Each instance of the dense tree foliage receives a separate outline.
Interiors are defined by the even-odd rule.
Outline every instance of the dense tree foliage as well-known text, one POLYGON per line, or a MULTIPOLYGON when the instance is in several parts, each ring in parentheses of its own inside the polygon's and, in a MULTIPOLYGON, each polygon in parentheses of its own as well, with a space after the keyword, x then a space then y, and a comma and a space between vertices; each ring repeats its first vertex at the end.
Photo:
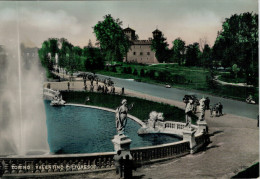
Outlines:
POLYGON ((182 65, 184 62, 185 45, 185 42, 180 38, 178 38, 174 40, 173 43, 172 52, 173 50, 173 61, 179 63, 177 64, 182 65))
POLYGON ((171 53, 172 51, 168 49, 168 45, 169 46, 167 42, 166 43, 166 39, 162 33, 159 33, 158 35, 153 38, 151 48, 154 52, 155 50, 155 55, 158 61, 161 62, 168 62, 171 57, 171 53))
POLYGON ((207 44, 205 44, 201 55, 200 57, 201 65, 206 68, 212 68, 213 66, 212 55, 212 51, 209 45, 207 44))
POLYGON ((188 66, 199 66, 201 65, 199 57, 200 57, 200 53, 201 53, 199 48, 199 44, 195 42, 196 43, 191 44, 186 47, 186 61, 185 65, 188 66))
POLYGON ((121 29, 122 22, 118 19, 115 20, 109 13, 108 15, 104 16, 104 20, 103 21, 99 21, 94 27, 94 32, 101 49, 104 54, 107 61, 122 61, 124 56, 125 56, 128 51, 130 47, 130 42, 126 36, 125 35, 122 28, 121 29))
POLYGON ((222 25, 222 30, 219 32, 213 48, 213 56, 214 60, 219 61, 220 64, 225 67, 231 67, 235 64, 237 64, 237 67, 241 69, 242 73, 245 75, 247 83, 257 84, 258 72, 258 15, 247 12, 239 15, 235 14, 225 20, 222 25))
POLYGON ((56 65, 60 68, 62 68, 71 73, 78 71, 93 71, 104 68, 104 59, 100 49, 92 46, 90 42, 89 45, 83 49, 77 46, 73 46, 68 40, 63 38, 59 39, 53 38, 49 38, 49 39, 43 42, 41 47, 38 52, 40 60, 42 64, 45 68, 47 72, 47 76, 54 70, 54 66, 56 65), (57 60, 57 65, 56 62, 56 58, 57 60))

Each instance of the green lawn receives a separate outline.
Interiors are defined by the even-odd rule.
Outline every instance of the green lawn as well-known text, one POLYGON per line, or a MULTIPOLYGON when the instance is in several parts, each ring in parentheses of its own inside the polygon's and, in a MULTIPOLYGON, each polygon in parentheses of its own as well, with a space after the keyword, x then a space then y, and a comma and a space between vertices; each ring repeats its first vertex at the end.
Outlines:
POLYGON ((243 77, 238 77, 236 78, 232 75, 229 73, 225 74, 222 74, 219 78, 219 80, 230 83, 246 83, 246 79, 244 77, 242 78, 243 77))
MULTIPOLYGON (((123 99, 127 99, 128 103, 129 104, 134 103, 134 107, 132 109, 129 113, 130 114, 134 116, 135 116, 141 120, 147 120, 149 117, 149 113, 152 111, 163 112, 165 120, 170 121, 186 122, 185 121, 185 114, 184 110, 181 109, 167 104, 155 102, 147 100, 134 97, 124 96, 118 95, 106 94, 90 92, 73 92, 63 91, 62 94, 64 100, 68 103, 84 104, 115 109, 119 106, 120 106, 122 98, 123 99), (91 98, 89 102, 85 102, 86 97, 87 97, 91 98)), ((197 119, 197 118, 194 114, 192 118, 192 122, 194 125, 197 119)))
MULTIPOLYGON (((207 94, 211 94, 243 101, 251 94, 258 104, 258 88, 251 88, 232 86, 228 86, 217 84, 209 80, 210 74, 209 70, 199 67, 190 67, 180 66, 177 64, 166 64, 146 65, 140 64, 118 63, 122 66, 113 67, 109 67, 104 70, 96 72, 105 75, 117 77, 122 78, 133 79, 148 83, 161 85, 170 84, 172 87, 196 91, 196 90, 205 92, 207 94), (141 76, 141 72, 142 68, 146 73, 150 71, 154 71, 154 75, 149 75, 149 74, 141 76), (128 68, 131 67, 131 73, 124 72, 124 68, 128 68), (133 72, 136 68, 137 74, 134 75, 133 72), (160 73, 164 73, 164 76, 160 76, 159 77, 160 73)), ((214 76, 215 75, 220 75, 226 77, 230 74, 226 72, 215 72, 214 76)), ((238 79, 239 82, 243 81, 243 79, 238 79)))
POLYGON ((202 86, 206 86, 206 76, 209 75, 209 71, 202 68, 196 67, 188 67, 180 66, 177 64, 165 64, 151 65, 129 64, 125 63, 121 63, 122 66, 117 66, 116 68, 116 72, 113 72, 111 67, 109 67, 109 70, 104 70, 97 72, 104 75, 114 76, 115 77, 125 78, 138 79, 144 82, 156 84, 161 84, 163 85, 167 83, 174 87, 178 87, 192 89, 199 89, 201 85, 202 86), (154 78, 149 75, 142 76, 140 75, 141 71, 142 68, 146 72, 153 70, 155 71, 155 76, 154 78), (123 68, 131 67, 132 71, 132 73, 131 74, 127 74, 123 72, 123 68), (166 75, 159 78, 159 73, 165 73, 166 75), (132 74, 135 69, 137 70, 137 75, 132 74))

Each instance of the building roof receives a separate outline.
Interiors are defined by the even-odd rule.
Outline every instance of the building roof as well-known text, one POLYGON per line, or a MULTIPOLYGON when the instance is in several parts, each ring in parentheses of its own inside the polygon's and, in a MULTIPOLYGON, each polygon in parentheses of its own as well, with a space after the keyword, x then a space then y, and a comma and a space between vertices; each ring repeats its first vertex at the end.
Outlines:
POLYGON ((153 33, 161 33, 161 31, 157 29, 152 32, 153 33))
POLYGON ((135 40, 134 42, 133 40, 133 45, 151 45, 152 43, 152 41, 150 40, 135 40))
POLYGON ((134 31, 134 32, 136 31, 132 29, 128 27, 123 30, 124 31, 134 31))

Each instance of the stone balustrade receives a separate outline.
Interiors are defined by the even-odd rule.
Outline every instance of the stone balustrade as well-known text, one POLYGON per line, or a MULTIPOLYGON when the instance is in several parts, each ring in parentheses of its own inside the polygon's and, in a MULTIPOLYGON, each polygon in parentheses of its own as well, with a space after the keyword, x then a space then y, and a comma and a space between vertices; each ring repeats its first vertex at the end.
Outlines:
MULTIPOLYGON (((164 123, 163 121, 164 127, 165 129, 170 128, 170 129, 181 130, 185 127, 185 124, 180 122, 166 121, 164 123)), ((191 125, 192 128, 197 129, 197 126, 195 125, 191 125)))
MULTIPOLYGON (((116 152, 107 152, 103 153, 79 154, 57 155, 48 155, 26 156, 16 156, 0 157, 0 171, 5 176, 21 176, 34 175, 40 173, 48 175, 50 174, 71 173, 80 173, 97 171, 106 170, 111 170, 115 169, 113 158, 116 152)), ((134 161, 140 164, 145 164, 167 159, 175 158, 190 154, 190 146, 189 141, 181 141, 172 143, 153 146, 134 148, 130 151, 134 161)), ((205 142, 205 138, 203 134, 199 134, 201 135, 196 136, 196 140, 197 144, 201 145, 205 142)))
MULTIPOLYGON (((157 133, 169 134, 177 136, 181 138, 183 137, 183 130, 185 126, 185 123, 170 121, 157 121, 154 128, 153 128, 151 123, 150 125, 148 121, 145 121, 145 127, 143 124, 142 128, 145 130, 142 130, 142 129, 137 132, 140 134, 157 133)), ((191 125, 192 129, 197 131, 198 127, 199 126, 193 125, 191 125)))
POLYGON ((2 173, 5 175, 19 174, 30 173, 42 173, 65 172, 89 171, 93 171, 103 169, 110 169, 108 170, 114 169, 114 163, 113 158, 115 154, 114 152, 108 152, 104 153, 82 154, 55 155, 49 155, 27 156, 22 157, 18 156, 0 158, 0 162, 2 165, 2 173))
POLYGON ((189 154, 190 152, 189 142, 187 141, 179 141, 181 142, 177 142, 168 144, 164 144, 156 146, 148 147, 143 147, 132 149, 131 150, 131 154, 133 158, 133 160, 137 162, 137 163, 141 163, 141 164, 153 162, 155 161, 178 157, 189 154))

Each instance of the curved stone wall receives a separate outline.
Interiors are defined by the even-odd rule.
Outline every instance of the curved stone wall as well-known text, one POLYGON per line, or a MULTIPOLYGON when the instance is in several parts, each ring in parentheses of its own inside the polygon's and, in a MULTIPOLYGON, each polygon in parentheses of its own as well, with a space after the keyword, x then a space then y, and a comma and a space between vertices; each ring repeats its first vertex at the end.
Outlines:
MULTIPOLYGON (((39 175, 60 175, 78 173, 78 174, 82 173, 106 170, 111 170, 115 169, 113 158, 116 152, 106 152, 102 153, 78 154, 50 155, 46 155, 12 156, 0 157, 0 176, 15 177, 15 176, 24 177, 39 175)), ((131 154, 135 162, 141 164, 146 164, 179 157, 192 153, 190 151, 195 149, 191 146, 191 141, 187 140, 182 141, 154 146, 141 147, 130 149, 131 154)), ((185 125, 184 123, 167 121, 157 124, 163 127, 165 131, 161 133, 175 134, 183 132, 183 129, 185 125)), ((204 145, 208 140, 207 135, 203 133, 197 133, 194 137, 195 142, 196 146, 196 151, 204 145)), ((106 108, 93 106, 72 104, 66 104, 76 106, 93 108, 114 112, 116 111, 111 109, 106 108)), ((143 127, 147 126, 145 123, 138 119, 133 116, 127 116, 135 121, 143 127)), ((198 127, 192 124, 192 128, 196 130, 198 127)))
MULTIPOLYGON (((106 170, 111 170, 115 169, 113 158, 116 152, 106 152, 104 153, 78 154, 60 155, 46 155, 24 156, 14 156, 0 157, 0 172, 5 176, 31 176, 39 174, 44 175, 57 175, 69 173, 81 173, 97 171, 106 170)), ((175 158, 190 154, 190 141, 181 141, 179 142, 171 143, 154 146, 134 148, 130 151, 134 161, 140 164, 144 164, 157 162, 163 160, 175 158)), ((201 133, 201 134, 196 136, 195 138, 197 145, 197 150, 207 142, 207 136, 201 133)))

